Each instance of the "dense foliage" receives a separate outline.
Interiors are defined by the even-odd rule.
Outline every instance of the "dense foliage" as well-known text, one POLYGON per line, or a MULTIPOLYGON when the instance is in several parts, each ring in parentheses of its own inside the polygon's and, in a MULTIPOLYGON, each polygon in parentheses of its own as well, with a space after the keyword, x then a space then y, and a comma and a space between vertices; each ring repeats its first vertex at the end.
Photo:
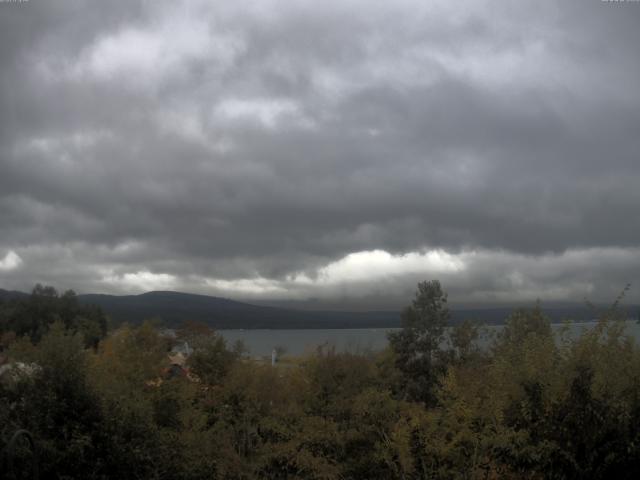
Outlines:
MULTIPOLYGON (((56 322, 61 322, 68 331, 80 334, 86 346, 97 346, 98 342, 105 336, 107 329, 107 319, 101 309, 95 306, 80 304, 74 291, 69 290, 61 295, 52 287, 37 284, 30 295, 20 296, 3 300, 0 297, 0 334, 9 336, 28 337, 32 342, 37 343, 43 335, 47 333, 51 325, 56 322)), ((0 338, 0 345, 10 342, 10 338, 0 338)))
MULTIPOLYGON (((5 445, 11 433, 23 428, 33 435, 41 478, 265 479, 357 479, 638 478, 640 462, 640 351, 611 311, 603 315, 596 327, 575 338, 553 330, 539 308, 514 312, 488 347, 478 347, 478 328, 470 322, 448 330, 446 296, 437 282, 420 283, 415 300, 403 315, 404 329, 390 339, 390 348, 380 353, 339 353, 327 347, 306 358, 289 358, 275 367, 244 356, 242 347, 228 348, 223 339, 205 327, 191 324, 179 331, 177 339, 165 337, 149 322, 135 328, 124 325, 107 335, 93 349, 81 327, 41 310, 47 328, 17 330, 14 338, 6 332, 16 323, 2 323, 9 362, 22 365, 0 381, 0 427, 5 445), (187 375, 168 375, 168 349, 186 339, 195 346, 187 375)), ((5 449, 2 479, 30 475, 34 456, 24 444, 13 452, 13 466, 9 472, 5 449)))

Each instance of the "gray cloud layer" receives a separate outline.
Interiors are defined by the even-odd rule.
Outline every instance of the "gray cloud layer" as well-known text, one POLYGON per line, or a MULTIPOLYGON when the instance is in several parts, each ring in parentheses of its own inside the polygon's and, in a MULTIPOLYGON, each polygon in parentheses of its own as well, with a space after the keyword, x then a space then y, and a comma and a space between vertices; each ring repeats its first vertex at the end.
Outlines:
POLYGON ((410 292, 416 279, 441 277, 458 301, 487 302, 524 298, 579 299, 586 295, 607 298, 639 274, 640 192, 640 96, 637 85, 640 78, 640 4, 600 2, 537 2, 517 7, 498 2, 239 2, 31 2, 0 4, 0 287, 29 288, 36 280, 86 291, 118 292, 170 288, 241 297, 319 298, 400 297, 410 292))

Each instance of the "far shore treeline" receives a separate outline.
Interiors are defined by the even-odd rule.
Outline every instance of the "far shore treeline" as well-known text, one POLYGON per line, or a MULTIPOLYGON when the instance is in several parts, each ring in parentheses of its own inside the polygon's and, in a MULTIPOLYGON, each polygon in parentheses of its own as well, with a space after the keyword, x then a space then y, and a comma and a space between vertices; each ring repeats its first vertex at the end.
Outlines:
POLYGON ((249 357, 241 344, 231 346, 207 324, 196 321, 185 322, 170 336, 152 322, 124 323, 110 321, 102 307, 83 302, 71 291, 59 295, 55 289, 38 285, 31 294, 0 294, 0 479, 32 478, 97 479, 122 478, 149 479, 606 479, 636 479, 640 471, 640 348, 624 331, 623 292, 608 309, 597 311, 597 325, 576 338, 552 329, 550 319, 539 306, 513 311, 489 347, 479 348, 479 323, 452 320, 446 294, 438 281, 419 282, 413 302, 400 313, 401 329, 389 334, 389 345, 383 352, 339 352, 327 346, 303 357, 283 356, 276 365, 249 357), (191 350, 180 349, 187 342, 191 350))
MULTIPOLYGON (((341 311, 335 310, 304 310, 252 304, 224 298, 169 291, 154 291, 136 295, 74 294, 79 304, 101 308, 109 318, 112 325, 128 323, 137 325, 150 318, 168 327, 177 328, 186 320, 205 323, 215 329, 312 329, 397 328, 401 326, 401 314, 396 310, 341 311)), ((511 306, 478 306, 451 308, 449 324, 456 325, 468 320, 489 325, 502 325, 515 308, 511 306)), ((592 307, 583 303, 541 304, 544 313, 554 324, 569 319, 577 322, 594 320, 597 315, 592 307)), ((0 289, 0 300, 23 299, 30 297, 28 293, 0 289)), ((637 317, 640 306, 630 305, 626 309, 630 317, 637 317)), ((531 307, 535 304, 531 302, 527 306, 531 307)))

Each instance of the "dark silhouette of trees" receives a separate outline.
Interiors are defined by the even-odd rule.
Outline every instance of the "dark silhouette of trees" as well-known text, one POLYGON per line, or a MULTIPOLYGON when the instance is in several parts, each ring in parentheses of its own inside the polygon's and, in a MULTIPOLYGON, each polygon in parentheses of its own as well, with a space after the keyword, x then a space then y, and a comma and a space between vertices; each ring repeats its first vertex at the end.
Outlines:
POLYGON ((44 336, 54 322, 60 321, 68 331, 80 333, 86 346, 96 347, 99 341, 105 336, 107 329, 107 318, 100 308, 92 305, 84 305, 79 302, 74 291, 70 289, 61 295, 51 286, 43 286, 37 283, 30 296, 14 298, 0 304, 0 333, 13 332, 17 337, 26 336, 36 343, 44 336))
POLYGON ((449 320, 450 315, 447 305, 447 295, 442 289, 438 280, 419 282, 412 305, 406 308, 402 314, 402 330, 389 335, 390 346, 395 355, 395 365, 402 374, 403 378, 403 392, 408 399, 422 401, 431 407, 436 402, 435 389, 446 368, 446 354, 441 348, 444 338, 444 332, 449 320))

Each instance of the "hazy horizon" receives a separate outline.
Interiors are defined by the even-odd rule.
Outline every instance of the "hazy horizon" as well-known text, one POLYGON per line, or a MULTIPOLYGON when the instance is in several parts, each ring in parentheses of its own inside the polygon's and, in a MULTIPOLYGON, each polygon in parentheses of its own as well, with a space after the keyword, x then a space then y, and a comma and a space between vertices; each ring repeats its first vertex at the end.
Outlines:
MULTIPOLYGON (((77 291, 73 290, 76 295, 85 296, 119 296, 128 297, 151 294, 166 293, 193 296, 203 295, 257 306, 274 307, 284 309, 314 312, 321 311, 344 312, 400 312, 412 303, 413 295, 405 298, 376 297, 340 298, 325 299, 321 298, 285 299, 265 299, 212 295, 179 290, 152 290, 141 292, 122 292, 114 294, 96 291, 77 291)), ((471 311, 494 310, 498 311, 505 310, 505 315, 520 308, 530 309, 539 304, 543 310, 550 309, 557 313, 565 308, 574 311, 589 310, 595 307, 595 312, 603 311, 611 306, 616 299, 607 299, 597 302, 592 302, 589 298, 548 301, 538 299, 524 299, 517 301, 489 302, 462 302, 453 300, 448 302, 448 309, 460 312, 467 310, 471 311)), ((635 310, 640 306, 627 298, 626 293, 617 305, 621 312, 627 311, 631 318, 636 318, 637 314, 635 310)), ((51 284, 60 296, 69 289, 59 288, 51 284)), ((30 294, 32 290, 16 291, 23 294, 30 294)), ((0 285, 0 290, 11 292, 0 285)), ((554 316, 553 321, 559 320, 554 316)))

